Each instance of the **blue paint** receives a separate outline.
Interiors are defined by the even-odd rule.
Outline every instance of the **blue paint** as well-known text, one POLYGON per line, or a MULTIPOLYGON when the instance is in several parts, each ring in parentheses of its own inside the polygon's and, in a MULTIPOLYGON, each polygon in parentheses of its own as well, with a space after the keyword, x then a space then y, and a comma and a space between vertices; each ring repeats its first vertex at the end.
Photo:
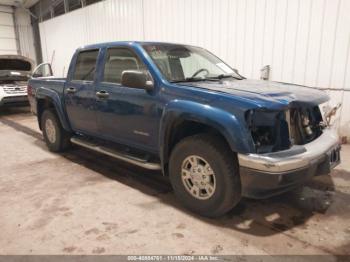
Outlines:
POLYGON ((217 81, 206 81, 182 83, 171 83, 166 80, 142 46, 143 42, 112 42, 86 46, 78 48, 73 57, 68 73, 67 79, 30 79, 29 84, 35 92, 36 101, 31 98, 32 110, 36 112, 37 100, 47 98, 53 102, 63 126, 66 130, 124 144, 153 154, 166 161, 168 153, 165 149, 169 139, 169 131, 175 122, 181 120, 195 121, 212 127, 218 130, 226 139, 233 151, 241 153, 253 152, 254 146, 250 133, 246 126, 245 119, 245 112, 250 109, 283 110, 292 106, 317 105, 329 99, 323 92, 300 86, 282 83, 246 79, 242 80, 233 79, 217 81), (154 90, 150 92, 140 89, 129 88, 119 84, 105 83, 100 82, 103 75, 106 51, 110 47, 124 47, 133 50, 148 69, 154 81, 154 90), (99 49, 94 81, 87 83, 72 80, 77 56, 81 51, 99 49), (96 98, 96 92, 106 90, 110 95, 109 99, 103 100, 96 98), (67 88, 76 88, 75 95, 67 94, 67 88))

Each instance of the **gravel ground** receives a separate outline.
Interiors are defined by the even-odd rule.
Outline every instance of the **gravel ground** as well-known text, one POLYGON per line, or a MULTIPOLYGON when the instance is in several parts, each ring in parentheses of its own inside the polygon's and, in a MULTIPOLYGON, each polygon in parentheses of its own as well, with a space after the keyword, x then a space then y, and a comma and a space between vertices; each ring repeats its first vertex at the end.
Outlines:
POLYGON ((350 254, 350 146, 343 146, 342 155, 342 164, 335 169, 330 176, 316 177, 303 188, 266 200, 255 200, 243 199, 239 205, 227 215, 219 219, 208 219, 197 216, 183 209, 174 196, 168 181, 159 174, 134 167, 84 149, 76 147, 63 154, 53 154, 47 150, 37 125, 36 118, 29 113, 28 108, 0 110, 0 254, 213 254, 217 255, 232 254, 350 254))

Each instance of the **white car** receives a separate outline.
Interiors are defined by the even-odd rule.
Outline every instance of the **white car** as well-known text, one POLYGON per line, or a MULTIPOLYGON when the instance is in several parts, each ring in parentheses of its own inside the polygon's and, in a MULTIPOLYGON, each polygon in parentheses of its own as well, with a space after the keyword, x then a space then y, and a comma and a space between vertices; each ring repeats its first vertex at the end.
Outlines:
POLYGON ((23 56, 17 55, 1 55, 0 58, 0 106, 5 106, 24 105, 28 104, 27 89, 27 83, 31 75, 32 70, 34 65, 33 61, 23 56))

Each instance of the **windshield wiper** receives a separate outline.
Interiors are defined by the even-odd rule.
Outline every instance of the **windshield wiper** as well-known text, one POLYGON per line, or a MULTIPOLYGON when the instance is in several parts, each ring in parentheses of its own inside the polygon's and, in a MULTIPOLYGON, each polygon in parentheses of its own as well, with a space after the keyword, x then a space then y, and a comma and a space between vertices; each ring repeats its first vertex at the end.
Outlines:
POLYGON ((168 82, 174 83, 187 82, 191 82, 204 81, 208 79, 204 78, 196 78, 188 77, 188 78, 177 80, 171 80, 168 82))
POLYGON ((233 78, 238 80, 242 80, 242 78, 235 77, 234 75, 230 74, 222 74, 218 75, 214 77, 209 77, 205 79, 212 80, 220 80, 226 78, 233 78))
POLYGON ((221 74, 213 77, 199 78, 197 77, 193 78, 191 77, 183 79, 177 80, 172 80, 169 82, 173 83, 188 82, 208 81, 212 81, 219 80, 226 78, 233 78, 238 80, 242 80, 244 78, 235 77, 234 75, 230 74, 221 74))
POLYGON ((233 75, 231 74, 221 74, 219 75, 213 78, 223 79, 224 78, 233 78, 233 75))

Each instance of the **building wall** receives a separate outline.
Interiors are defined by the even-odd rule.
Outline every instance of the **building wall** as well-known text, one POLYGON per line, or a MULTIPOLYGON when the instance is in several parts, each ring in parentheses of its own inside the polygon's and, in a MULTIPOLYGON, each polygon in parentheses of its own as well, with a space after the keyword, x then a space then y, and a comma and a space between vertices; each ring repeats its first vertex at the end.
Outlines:
POLYGON ((0 6, 0 54, 19 54, 30 58, 35 62, 35 56, 33 35, 31 23, 30 16, 28 12, 21 8, 14 9, 8 6, 0 6))
POLYGON ((0 55, 3 54, 17 54, 17 46, 15 30, 14 19, 13 14, 13 10, 11 7, 3 6, 0 5, 0 55))
POLYGON ((270 80, 289 82, 325 89, 331 97, 331 105, 342 101, 343 105, 335 120, 342 135, 350 135, 350 129, 350 90, 350 0, 344 0, 106 0, 95 4, 40 23, 41 42, 44 60, 53 62, 54 71, 59 77, 66 74, 70 59, 76 47, 97 42, 124 40, 146 40, 179 42, 202 46, 216 54, 248 78, 259 78, 261 68, 265 65, 271 65, 270 80))
POLYGON ((17 8, 14 13, 15 15, 16 28, 17 32, 19 49, 19 54, 20 54, 33 60, 34 61, 36 61, 36 57, 34 45, 34 40, 33 31, 31 23, 30 15, 28 11, 22 8, 17 8))

